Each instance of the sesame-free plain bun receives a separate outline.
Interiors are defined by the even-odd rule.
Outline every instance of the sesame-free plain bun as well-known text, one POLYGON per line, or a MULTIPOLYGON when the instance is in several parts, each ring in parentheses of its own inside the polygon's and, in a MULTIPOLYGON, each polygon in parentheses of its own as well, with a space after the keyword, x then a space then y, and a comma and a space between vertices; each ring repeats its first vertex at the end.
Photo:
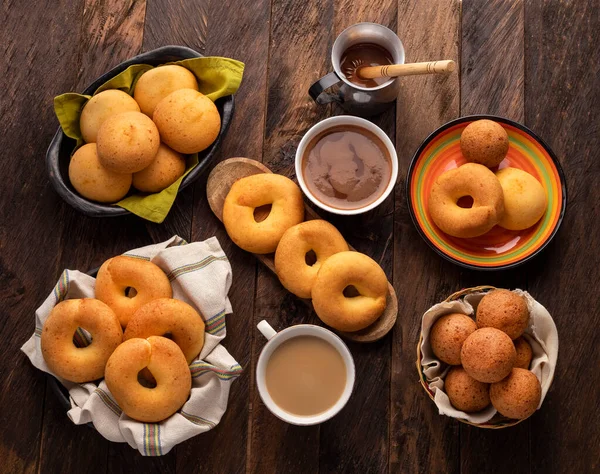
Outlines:
POLYGON ((131 186, 132 180, 132 174, 126 174, 116 173, 106 168, 100 163, 97 153, 97 148, 95 143, 89 143, 79 148, 74 154, 71 159, 68 170, 70 182, 79 194, 84 197, 93 201, 105 203, 112 203, 120 200, 127 194, 131 186))
POLYGON ((176 65, 166 65, 156 67, 144 73, 137 81, 134 91, 134 98, 142 112, 152 119, 154 110, 159 102, 171 93, 180 89, 189 89, 198 90, 198 84, 196 78, 193 73, 184 67, 176 65))
POLYGON ((98 131, 103 122, 109 117, 124 112, 139 112, 140 109, 136 101, 129 95, 121 90, 114 89, 110 89, 99 93, 90 98, 84 107, 80 116, 80 128, 83 138, 86 143, 92 143, 97 141, 97 137, 98 131))
POLYGON ((460 140, 460 145, 462 153, 467 161, 481 164, 490 168, 498 166, 506 156, 509 148, 508 133, 499 123, 485 119, 471 122, 463 131, 460 140))
POLYGON ((154 159, 150 165, 133 175, 133 186, 140 191, 151 193, 159 192, 168 187, 176 181, 184 174, 186 166, 185 157, 181 154, 161 143, 154 159))
POLYGON ((529 369, 531 363, 532 357, 532 348, 531 346, 524 337, 520 337, 513 341, 515 346, 516 352, 516 358, 515 367, 518 368, 529 369))
POLYGON ((541 183, 534 177, 525 171, 515 168, 508 167, 498 171, 495 173, 502 187, 504 195, 504 207, 505 211, 499 223, 501 227, 511 230, 523 230, 533 226, 541 219, 545 212, 547 207, 547 195, 541 183))
POLYGON ((150 118, 139 112, 126 112, 109 117, 101 126, 97 138, 98 156, 102 165, 115 172, 122 173, 132 173, 142 170, 151 164, 159 148, 160 140, 158 129, 150 118))
POLYGON ((461 365, 461 349, 463 344, 467 337, 477 329, 477 325, 473 319, 463 314, 454 313, 443 316, 436 321, 432 328, 429 336, 432 349, 436 357, 447 364, 454 365, 461 365))
POLYGON ((512 341, 504 332, 494 328, 483 328, 475 331, 467 338, 463 344, 461 352, 461 359, 463 367, 469 375, 480 382, 489 383, 498 382, 507 376, 511 371, 514 366, 516 359, 516 351, 512 341))
POLYGON ((184 154, 190 154, 203 151, 215 141, 219 133, 221 125, 221 119, 217 108, 213 102, 203 94, 193 89, 180 89, 170 94, 159 102, 154 111, 153 119, 160 133, 161 140, 174 150, 184 154))
POLYGON ((490 386, 490 396, 493 406, 497 409, 499 413, 509 418, 518 419, 524 419, 529 417, 536 411, 541 399, 541 385, 535 374, 526 369, 514 368, 506 378, 490 386))
POLYGON ((476 316, 476 320, 478 328, 491 327, 501 330, 506 333, 511 339, 515 339, 522 335, 527 327, 529 320, 529 312, 526 301, 523 297, 511 291, 504 289, 495 289, 484 296, 477 307, 476 316))
POLYGON ((489 384, 480 382, 470 377, 462 367, 457 366, 450 369, 446 377, 444 385, 444 391, 448 396, 452 405, 459 410, 469 413, 482 410, 490 404, 489 388, 489 384))

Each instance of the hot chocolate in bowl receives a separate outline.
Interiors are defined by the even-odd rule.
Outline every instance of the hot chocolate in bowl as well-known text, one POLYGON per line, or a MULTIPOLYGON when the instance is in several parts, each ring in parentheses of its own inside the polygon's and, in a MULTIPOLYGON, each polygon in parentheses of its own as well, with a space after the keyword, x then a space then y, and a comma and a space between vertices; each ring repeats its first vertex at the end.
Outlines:
POLYGON ((329 212, 345 215, 360 214, 372 209, 384 201, 395 185, 398 171, 397 157, 394 147, 389 138, 381 129, 367 120, 348 116, 337 116, 323 121, 311 128, 303 138, 296 153, 296 173, 300 186, 309 199, 318 206, 329 212))

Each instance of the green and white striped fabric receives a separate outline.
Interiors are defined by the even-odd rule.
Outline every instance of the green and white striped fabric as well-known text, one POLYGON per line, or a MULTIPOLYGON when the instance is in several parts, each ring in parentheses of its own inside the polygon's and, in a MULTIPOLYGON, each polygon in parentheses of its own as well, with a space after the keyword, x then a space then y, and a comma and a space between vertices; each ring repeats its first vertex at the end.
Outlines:
MULTIPOLYGON (((220 343, 226 335, 225 316, 233 311, 227 295, 232 281, 231 267, 217 239, 213 237, 203 242, 187 243, 177 235, 167 241, 130 251, 126 255, 149 260, 158 265, 168 275, 173 287, 173 297, 184 301, 196 308, 202 316, 206 325, 205 344, 199 356, 190 366, 192 374, 192 388, 190 397, 179 412, 159 423, 142 423, 127 417, 118 406, 103 380, 97 385, 92 383, 78 384, 59 379, 70 392, 71 408, 67 415, 76 425, 92 422, 98 431, 110 441, 127 443, 144 455, 155 456, 166 454, 177 444, 191 437, 214 428, 226 410, 231 382, 240 375, 242 368, 220 343)), ((21 349, 38 369, 51 373, 45 363, 41 352, 40 341, 41 329, 52 308, 60 301, 73 298, 94 297, 95 278, 78 271, 65 270, 51 293, 36 313, 36 328, 34 333, 21 349)), ((80 331, 76 336, 76 343, 81 346, 89 344, 86 331, 80 331)))

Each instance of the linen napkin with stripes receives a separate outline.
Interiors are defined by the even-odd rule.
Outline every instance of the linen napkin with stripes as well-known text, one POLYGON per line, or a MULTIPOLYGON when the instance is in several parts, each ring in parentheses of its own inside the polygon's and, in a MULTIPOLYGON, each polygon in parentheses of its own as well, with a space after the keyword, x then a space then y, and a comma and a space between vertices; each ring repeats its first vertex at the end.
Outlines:
MULTIPOLYGON (((68 390, 71 407, 67 414, 75 424, 92 423, 101 435, 112 442, 126 442, 143 455, 154 456, 166 454, 177 444, 191 437, 214 428, 219 422, 227 407, 230 385, 243 369, 221 344, 226 334, 225 316, 233 311, 227 295, 231 286, 232 274, 231 267, 217 239, 213 237, 203 242, 187 243, 177 235, 167 241, 127 252, 123 255, 153 261, 168 275, 172 285, 174 298, 182 300, 191 305, 202 315, 206 325, 205 344, 197 359, 191 363, 192 387, 190 398, 177 413, 159 423, 141 423, 126 416, 118 406, 103 380, 97 385, 93 383, 77 384, 58 378, 60 383, 68 390)), ((54 306, 64 299, 94 297, 95 278, 79 271, 65 270, 51 293, 36 312, 36 328, 34 334, 21 348, 36 368, 51 374, 42 356, 40 344, 41 330, 46 319, 54 306)), ((88 345, 89 337, 85 331, 79 330, 75 337, 77 344, 88 345)))

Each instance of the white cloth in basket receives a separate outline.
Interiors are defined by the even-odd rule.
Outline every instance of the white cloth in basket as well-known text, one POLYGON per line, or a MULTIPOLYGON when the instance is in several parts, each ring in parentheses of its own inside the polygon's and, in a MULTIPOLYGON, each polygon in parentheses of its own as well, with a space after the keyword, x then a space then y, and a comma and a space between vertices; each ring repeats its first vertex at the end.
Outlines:
MULTIPOLYGON (((241 374, 242 368, 220 343, 225 336, 225 315, 233 311, 227 295, 232 281, 231 267, 217 239, 213 237, 203 242, 187 243, 177 235, 165 242, 129 251, 125 255, 149 260, 158 265, 168 276, 172 285, 174 298, 182 300, 191 305, 202 314, 206 325, 205 344, 199 356, 190 365, 192 376, 192 388, 190 398, 176 414, 159 423, 142 423, 127 417, 118 406, 103 380, 97 385, 92 383, 78 384, 58 379, 69 390, 71 406, 67 416, 76 424, 93 423, 100 434, 110 441, 127 443, 144 455, 153 456, 166 454, 177 444, 191 437, 214 428, 219 422, 226 409, 231 381, 241 374)), ((36 327, 34 335, 20 348, 38 369, 50 373, 41 353, 40 336, 44 322, 54 306, 64 299, 94 297, 95 278, 79 271, 65 270, 53 291, 36 312, 36 327)))

